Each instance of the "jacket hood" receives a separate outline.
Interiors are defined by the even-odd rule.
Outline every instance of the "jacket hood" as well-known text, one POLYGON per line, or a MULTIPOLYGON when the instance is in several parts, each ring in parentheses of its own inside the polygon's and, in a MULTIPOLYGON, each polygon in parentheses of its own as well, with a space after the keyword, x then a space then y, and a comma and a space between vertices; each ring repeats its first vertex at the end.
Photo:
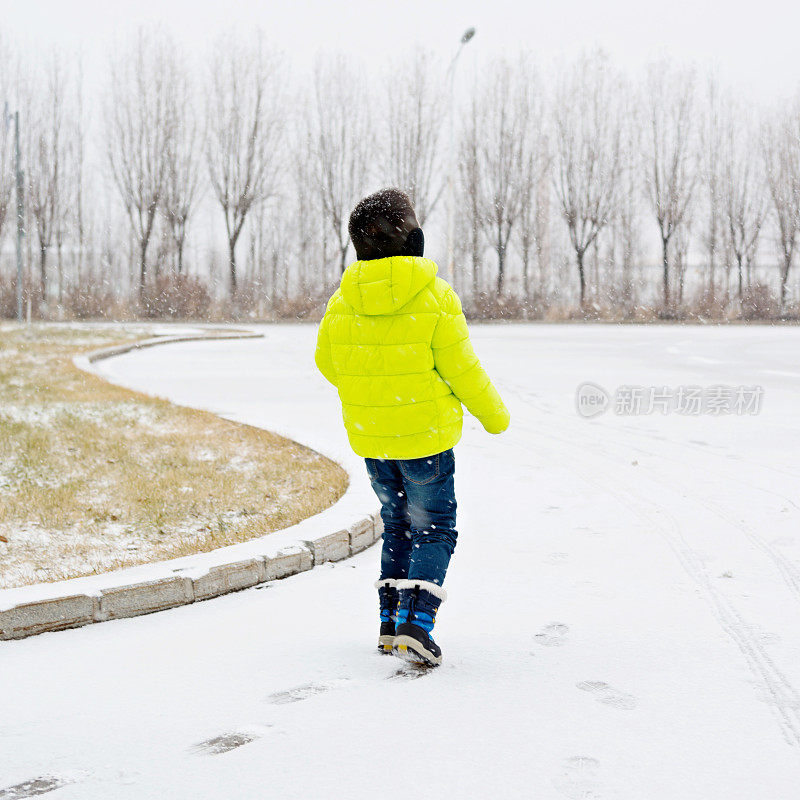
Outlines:
POLYGON ((345 301, 355 309, 357 313, 368 315, 383 315, 393 313, 406 304, 434 280, 437 272, 437 264, 429 259, 412 256, 393 256, 374 260, 353 262, 344 272, 341 281, 341 294, 345 301))

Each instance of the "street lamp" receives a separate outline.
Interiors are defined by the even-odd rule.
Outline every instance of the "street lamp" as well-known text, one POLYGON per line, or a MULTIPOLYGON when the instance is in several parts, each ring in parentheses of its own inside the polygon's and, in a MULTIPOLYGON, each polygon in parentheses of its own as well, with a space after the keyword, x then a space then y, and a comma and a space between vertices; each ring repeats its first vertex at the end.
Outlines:
POLYGON ((15 153, 16 202, 17 206, 17 235, 16 250, 17 272, 16 290, 17 312, 18 323, 23 321, 23 302, 22 255, 22 240, 24 233, 23 177, 21 168, 19 122, 19 110, 12 115, 7 101, 4 105, 4 121, 7 131, 13 120, 14 126, 15 153))
POLYGON ((477 30, 473 27, 469 27, 461 36, 459 46, 449 65, 447 73, 448 78, 449 110, 449 163, 447 181, 448 198, 447 211, 447 280, 453 286, 455 279, 454 256, 454 220, 455 212, 454 205, 455 201, 454 190, 456 162, 455 149, 454 116, 455 116, 454 85, 455 69, 457 61, 464 47, 474 36, 477 30))

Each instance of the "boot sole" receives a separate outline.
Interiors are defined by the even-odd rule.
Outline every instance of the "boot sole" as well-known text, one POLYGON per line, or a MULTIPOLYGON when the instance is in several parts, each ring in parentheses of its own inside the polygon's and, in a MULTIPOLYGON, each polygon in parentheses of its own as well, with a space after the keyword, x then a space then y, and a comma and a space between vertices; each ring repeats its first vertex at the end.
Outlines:
POLYGON ((433 667, 440 666, 442 662, 442 656, 436 656, 422 645, 415 638, 405 635, 394 637, 394 642, 393 653, 397 656, 404 660, 414 663, 422 664, 433 667))
POLYGON ((388 635, 379 636, 378 650, 383 653, 390 654, 393 652, 395 637, 388 635))

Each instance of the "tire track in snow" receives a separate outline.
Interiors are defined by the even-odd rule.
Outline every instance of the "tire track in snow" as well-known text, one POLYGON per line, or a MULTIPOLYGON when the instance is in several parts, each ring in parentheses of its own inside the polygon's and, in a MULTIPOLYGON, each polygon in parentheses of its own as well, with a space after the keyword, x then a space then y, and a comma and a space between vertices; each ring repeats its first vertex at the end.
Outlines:
MULTIPOLYGON (((737 520, 717 502, 695 494, 695 488, 689 484, 676 482, 673 478, 665 478, 660 472, 656 477, 660 484, 670 485, 675 490, 686 494, 693 501, 741 532, 752 544, 760 550, 773 562, 778 573, 796 601, 800 604, 800 571, 786 556, 764 539, 747 523, 741 520, 737 520)), ((780 492, 745 481, 726 470, 722 477, 741 486, 745 491, 757 491, 777 498, 788 506, 800 510, 794 500, 780 492)), ((666 439, 666 445, 683 447, 697 452, 704 457, 713 456, 718 460, 725 461, 720 454, 683 443, 666 439)), ((650 453, 654 457, 685 467, 685 461, 662 452, 650 453)), ((639 468, 653 475, 655 470, 639 461, 639 468)), ((756 467, 765 471, 766 466, 747 461, 748 468, 756 467)), ((652 438, 638 431, 626 431, 640 437, 652 438)), ((719 473, 719 466, 714 468, 719 473)))
MULTIPOLYGON (((741 532, 751 543, 765 554, 773 563, 778 573, 798 604, 800 604, 800 570, 782 553, 759 535, 748 523, 736 519, 715 501, 693 494, 695 488, 686 484, 679 484, 672 478, 666 478, 660 474, 656 477, 661 484, 670 484, 674 490, 691 494, 693 501, 741 532)), ((723 476, 726 480, 736 483, 748 491, 755 491, 775 497, 787 505, 800 510, 796 502, 781 492, 745 481, 726 470, 723 476)), ((668 445, 690 449, 705 457, 712 456, 719 461, 726 461, 720 454, 684 443, 666 440, 668 445)), ((685 467, 685 461, 658 451, 653 456, 685 467)), ((764 465, 748 461, 747 468, 770 469, 764 465)), ((633 430, 626 431, 640 437, 652 438, 641 432, 633 430)), ((641 462, 639 468, 652 474, 654 470, 641 462)), ((719 473, 719 465, 714 468, 719 473)))
MULTIPOLYGON (((700 558, 682 534, 678 521, 665 505, 654 502, 649 495, 646 501, 633 497, 630 485, 628 495, 623 495, 606 481, 600 481, 597 477, 602 471, 589 473, 574 466, 590 456, 598 462, 608 459, 606 455, 589 449, 594 444, 588 440, 575 441, 554 432, 551 427, 541 427, 531 424, 525 426, 536 438, 538 449, 543 440, 558 442, 578 451, 578 459, 564 459, 562 454, 550 449, 551 461, 561 464, 587 483, 613 497, 622 505, 628 508, 656 531, 672 551, 684 570, 701 591, 718 623, 739 648, 753 676, 764 686, 784 738, 789 745, 800 746, 800 695, 766 651, 732 602, 713 587, 700 558), (651 512, 652 506, 658 506, 659 512, 667 521, 666 525, 651 512)), ((534 405, 516 393, 519 399, 529 405, 534 405)))
POLYGON ((721 627, 737 645, 743 654, 752 673, 761 680, 772 700, 770 704, 775 711, 785 739, 791 745, 800 746, 800 697, 794 687, 768 654, 760 641, 753 635, 751 626, 746 623, 732 602, 713 587, 704 568, 702 561, 683 536, 678 522, 668 509, 659 505, 659 510, 667 517, 671 531, 667 530, 650 512, 637 503, 632 504, 623 497, 609 490, 609 493, 654 527, 674 552, 684 569, 701 589, 721 627))
MULTIPOLYGON (((800 604, 800 570, 782 553, 757 534, 753 527, 742 521, 737 521, 718 504, 705 498, 694 495, 694 501, 737 529, 773 562, 779 574, 796 601, 800 604)), ((705 458, 712 457, 715 461, 714 471, 717 475, 722 467, 724 471, 722 477, 741 486, 746 491, 757 491, 776 498, 800 512, 800 506, 790 497, 780 492, 743 480, 726 469, 728 462, 722 454, 685 442, 672 440, 659 436, 658 441, 670 446, 694 452, 705 458)), ((517 393, 525 404, 563 419, 567 419, 566 415, 546 409, 533 399, 524 387, 516 386, 511 389, 517 393)), ((747 467, 786 475, 794 480, 799 477, 773 467, 748 460, 747 467)), ((673 489, 690 494, 695 491, 694 486, 680 485, 658 473, 657 481, 662 484, 670 483, 673 489)), ((648 455, 665 460, 684 468, 685 460, 660 452, 649 452, 648 455)), ((624 434, 653 441, 653 435, 625 426, 624 434)), ((640 468, 653 474, 654 470, 639 462, 640 468)), ((616 442, 612 444, 606 442, 604 446, 619 448, 616 442)), ((620 457, 625 458, 628 454, 620 452, 620 457)))
MULTIPOLYGON (((724 521, 741 532, 751 543, 765 554, 774 564, 784 583, 796 601, 800 604, 800 573, 795 566, 787 557, 759 535, 755 531, 749 524, 741 520, 737 521, 716 502, 705 498, 698 498, 694 501, 701 505, 724 521)), ((753 486, 758 491, 767 491, 753 486)), ((767 492, 774 495, 774 492, 767 492)))

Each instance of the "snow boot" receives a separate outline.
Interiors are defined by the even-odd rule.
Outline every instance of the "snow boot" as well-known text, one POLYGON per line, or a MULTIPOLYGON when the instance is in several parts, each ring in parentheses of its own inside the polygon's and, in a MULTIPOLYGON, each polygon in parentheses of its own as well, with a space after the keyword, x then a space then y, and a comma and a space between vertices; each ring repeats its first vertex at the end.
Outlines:
POLYGON ((441 650, 430 635, 435 623, 436 613, 440 605, 446 598, 446 592, 441 586, 424 580, 407 579, 396 582, 400 598, 393 650, 394 654, 405 660, 430 666, 439 666, 442 662, 441 650))
POLYGON ((397 588, 397 581, 393 579, 384 579, 376 582, 374 587, 378 588, 380 608, 380 628, 378 650, 383 653, 392 653, 394 642, 399 596, 397 588))

